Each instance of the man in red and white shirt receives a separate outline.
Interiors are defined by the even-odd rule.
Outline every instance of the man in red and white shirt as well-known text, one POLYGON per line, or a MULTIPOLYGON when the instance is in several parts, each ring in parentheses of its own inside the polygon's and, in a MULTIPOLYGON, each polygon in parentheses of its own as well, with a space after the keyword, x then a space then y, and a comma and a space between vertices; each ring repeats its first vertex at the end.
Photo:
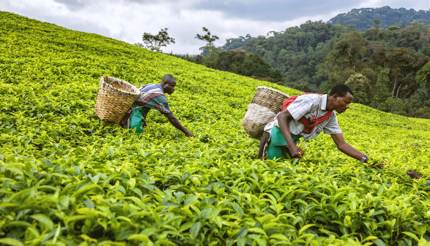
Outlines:
POLYGON ((319 95, 321 94, 306 94, 288 99, 284 102, 281 112, 276 115, 273 121, 269 123, 265 126, 263 135, 260 143, 259 158, 264 158, 266 155, 268 159, 284 158, 290 156, 294 158, 301 158, 304 153, 296 144, 302 136, 305 141, 316 137, 322 132, 330 134, 338 149, 344 153, 362 162, 367 162, 368 158, 365 154, 357 150, 345 141, 343 134, 338 124, 335 112, 342 113, 346 110, 353 99, 352 91, 347 85, 336 85, 331 90, 329 94, 319 95))

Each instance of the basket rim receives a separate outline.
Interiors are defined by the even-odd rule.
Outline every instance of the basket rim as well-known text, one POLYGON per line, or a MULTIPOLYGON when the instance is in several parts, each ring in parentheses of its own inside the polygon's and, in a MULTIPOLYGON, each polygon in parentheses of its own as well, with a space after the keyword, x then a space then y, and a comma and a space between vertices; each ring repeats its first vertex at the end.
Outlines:
POLYGON ((266 89, 277 92, 286 96, 288 97, 290 96, 286 93, 277 89, 272 88, 267 86, 258 86, 257 85, 256 90, 261 89, 266 89))
POLYGON ((101 76, 100 79, 102 88, 103 86, 107 87, 110 89, 123 93, 136 96, 140 94, 140 92, 138 88, 134 85, 124 80, 111 76, 101 76), (121 83, 128 85, 131 89, 133 91, 128 91, 119 89, 113 86, 112 85, 109 80, 111 79, 121 83))

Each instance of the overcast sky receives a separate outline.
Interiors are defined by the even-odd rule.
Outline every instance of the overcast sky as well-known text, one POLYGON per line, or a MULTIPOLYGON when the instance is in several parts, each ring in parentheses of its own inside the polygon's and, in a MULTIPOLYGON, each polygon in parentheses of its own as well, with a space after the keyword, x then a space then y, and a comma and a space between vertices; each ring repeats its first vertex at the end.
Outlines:
POLYGON ((208 27, 210 31, 220 37, 215 45, 223 45, 226 39, 250 34, 254 36, 266 34, 270 31, 283 31, 288 27, 302 24, 307 20, 321 20, 326 21, 340 13, 346 12, 354 8, 389 6, 393 8, 412 8, 416 10, 430 10, 430 0, 211 0, 86 0, 0 0, 0 10, 14 12, 32 18, 57 24, 72 29, 100 34, 132 43, 141 42, 143 31, 155 34, 162 28, 167 27, 170 35, 176 39, 176 43, 164 48, 164 52, 197 54, 204 43, 194 38, 196 33, 200 33, 203 26, 208 27))

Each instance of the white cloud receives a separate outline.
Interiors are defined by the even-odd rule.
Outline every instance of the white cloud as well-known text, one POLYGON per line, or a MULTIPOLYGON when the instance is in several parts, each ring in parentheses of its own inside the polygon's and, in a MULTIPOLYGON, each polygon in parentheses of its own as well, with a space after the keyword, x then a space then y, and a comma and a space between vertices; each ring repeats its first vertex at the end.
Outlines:
MULTIPOLYGON (((196 33, 200 33, 203 26, 208 27, 210 31, 220 37, 216 44, 221 46, 226 39, 248 34, 255 35, 264 35, 270 31, 282 31, 288 27, 301 24, 308 20, 327 20, 339 13, 348 11, 352 8, 367 7, 379 7, 387 5, 397 8, 402 7, 420 9, 429 9, 430 0, 394 0, 388 1, 378 0, 352 1, 349 5, 335 6, 331 4, 322 4, 316 0, 311 0, 307 2, 295 0, 286 0, 291 8, 296 4, 307 5, 312 4, 317 5, 322 9, 315 15, 315 7, 307 14, 303 11, 302 16, 286 15, 287 19, 271 18, 264 19, 260 16, 253 18, 248 14, 245 19, 240 14, 234 15, 224 9, 222 5, 209 9, 195 7, 202 1, 196 0, 179 0, 175 1, 167 0, 94 0, 90 1, 76 0, 1 0, 0 9, 17 13, 32 18, 57 24, 69 28, 82 31, 96 33, 133 43, 140 42, 143 32, 157 33, 161 28, 167 27, 170 35, 176 39, 176 43, 165 48, 164 52, 183 53, 199 53, 198 47, 203 46, 203 42, 194 38, 196 33)), ((279 0, 266 0, 262 4, 279 3, 279 0)), ((259 10, 254 0, 256 14, 259 10)), ((289 12, 295 9, 288 9, 289 12)))

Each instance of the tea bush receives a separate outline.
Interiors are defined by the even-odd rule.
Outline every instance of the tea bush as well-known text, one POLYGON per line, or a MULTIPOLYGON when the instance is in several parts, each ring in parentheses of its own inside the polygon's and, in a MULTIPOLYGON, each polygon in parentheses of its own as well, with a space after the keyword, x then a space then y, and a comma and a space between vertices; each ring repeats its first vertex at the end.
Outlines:
POLYGON ((9 13, 0 12, 0 236, 0 245, 120 245, 131 244, 154 245, 255 245, 326 244, 427 245, 430 238, 430 188, 423 179, 413 181, 405 174, 409 168, 429 176, 430 121, 385 113, 357 104, 338 118, 348 142, 367 153, 372 159, 385 164, 384 170, 364 165, 338 152, 329 136, 321 136, 316 140, 301 144, 306 153, 304 160, 262 161, 255 159, 258 142, 247 137, 240 123, 257 85, 271 86, 291 94, 300 92, 273 84, 207 68, 164 54, 156 53, 122 42, 97 35, 68 30, 58 26, 33 20, 9 13), (157 112, 150 112, 144 134, 138 135, 129 130, 103 123, 95 116, 94 109, 100 75, 111 75, 138 85, 157 82, 167 72, 178 78, 177 92, 168 98, 171 106, 178 118, 197 136, 187 139, 157 112))

